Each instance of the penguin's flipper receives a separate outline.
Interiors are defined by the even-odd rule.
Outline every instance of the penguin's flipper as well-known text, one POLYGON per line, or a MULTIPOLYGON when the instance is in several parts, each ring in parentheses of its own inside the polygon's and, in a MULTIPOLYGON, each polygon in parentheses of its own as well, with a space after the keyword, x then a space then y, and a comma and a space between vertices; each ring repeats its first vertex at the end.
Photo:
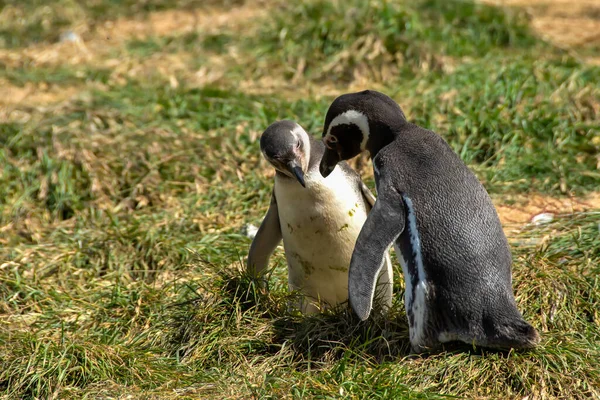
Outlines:
POLYGON ((249 273, 256 277, 261 275, 268 265, 269 258, 279 243, 282 239, 282 235, 275 193, 273 191, 269 208, 251 244, 248 256, 247 267, 249 273))
MULTIPOLYGON (((393 268, 389 251, 385 251, 385 256, 384 263, 378 278, 377 288, 375 296, 382 308, 386 311, 390 309, 392 304, 393 288, 393 268)), ((376 203, 376 198, 368 187, 359 179, 360 190, 361 190, 363 197, 367 204, 367 209, 369 213, 376 203)))
POLYGON ((404 230, 406 220, 404 202, 400 194, 392 190, 387 193, 380 193, 379 197, 370 211, 358 237, 352 257, 349 272, 349 300, 354 311, 362 320, 366 320, 370 314, 378 278, 383 267, 391 269, 391 263, 389 257, 388 249, 404 230))

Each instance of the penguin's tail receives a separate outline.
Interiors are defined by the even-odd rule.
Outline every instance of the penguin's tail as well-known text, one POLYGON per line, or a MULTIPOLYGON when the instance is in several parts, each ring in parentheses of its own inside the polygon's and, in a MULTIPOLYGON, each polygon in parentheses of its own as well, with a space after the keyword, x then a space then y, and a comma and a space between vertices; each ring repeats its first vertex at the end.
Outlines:
POLYGON ((514 324, 512 328, 513 335, 512 335, 514 342, 512 347, 518 349, 528 349, 536 347, 539 343, 541 339, 536 329, 527 322, 521 319, 521 320, 514 324))
POLYGON ((537 346, 540 341, 540 336, 534 327, 532 326, 521 317, 519 317, 504 323, 494 324, 494 331, 491 335, 487 334, 487 346, 496 348, 513 349, 531 349, 537 346))

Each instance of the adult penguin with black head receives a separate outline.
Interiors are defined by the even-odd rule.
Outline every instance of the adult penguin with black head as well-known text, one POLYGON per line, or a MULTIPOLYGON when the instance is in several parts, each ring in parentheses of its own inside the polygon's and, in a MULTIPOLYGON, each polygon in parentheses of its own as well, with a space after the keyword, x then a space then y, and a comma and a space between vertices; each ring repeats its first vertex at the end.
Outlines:
POLYGON ((320 172, 326 178, 340 161, 349 159, 366 150, 372 159, 378 197, 358 237, 349 270, 349 298, 352 308, 363 321, 371 312, 374 285, 387 249, 393 244, 403 270, 405 282, 405 305, 408 318, 411 344, 414 352, 433 350, 443 342, 458 341, 493 348, 533 348, 539 341, 538 333, 522 316, 517 308, 512 289, 510 250, 495 209, 484 187, 440 135, 408 122, 398 104, 384 94, 371 90, 339 96, 331 105, 327 113, 323 133, 326 149, 320 164, 320 172))

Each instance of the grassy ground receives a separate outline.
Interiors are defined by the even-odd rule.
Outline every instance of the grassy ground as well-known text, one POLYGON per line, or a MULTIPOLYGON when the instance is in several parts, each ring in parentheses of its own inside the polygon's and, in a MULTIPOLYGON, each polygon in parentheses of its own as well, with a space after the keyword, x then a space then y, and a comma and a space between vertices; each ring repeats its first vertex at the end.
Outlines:
MULTIPOLYGON (((541 41, 521 9, 503 9, 481 4, 435 0, 404 2, 302 0, 291 6, 282 1, 70 1, 0 1, 0 240, 0 396, 4 398, 385 398, 490 397, 581 398, 600 397, 600 204, 597 190, 600 185, 600 67, 584 61, 596 50, 588 43, 566 48, 541 41), (530 352, 499 353, 458 347, 427 357, 410 357, 402 299, 403 281, 397 268, 393 318, 359 323, 346 309, 307 319, 288 313, 285 262, 281 248, 274 255, 269 295, 259 294, 241 269, 250 242, 240 232, 245 223, 258 224, 267 207, 273 172, 260 157, 257 139, 266 126, 280 118, 296 119, 310 132, 319 136, 325 110, 335 94, 368 87, 386 91, 402 105, 411 120, 440 132, 482 180, 503 212, 514 255, 514 286, 520 310, 544 336, 540 348, 530 352), (509 218, 527 208, 529 198, 572 204, 559 209, 552 223, 537 227, 509 218), (70 29, 82 40, 61 42, 61 34, 70 29)), ((360 169, 369 185, 373 185, 369 162, 360 169)))

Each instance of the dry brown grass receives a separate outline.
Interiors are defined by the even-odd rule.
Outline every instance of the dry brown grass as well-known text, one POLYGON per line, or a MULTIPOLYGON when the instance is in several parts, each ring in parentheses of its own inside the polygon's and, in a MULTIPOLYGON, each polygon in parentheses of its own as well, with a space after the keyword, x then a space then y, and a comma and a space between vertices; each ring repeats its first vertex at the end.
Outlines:
POLYGON ((533 217, 542 213, 547 213, 555 215, 563 214, 570 214, 574 213, 600 209, 600 192, 593 192, 581 197, 558 198, 541 194, 513 195, 506 195, 494 197, 493 200, 503 225, 507 228, 507 234, 510 234, 511 228, 523 226, 531 222, 533 217))
POLYGON ((587 48, 593 48, 592 54, 587 54, 581 57, 585 61, 592 64, 600 65, 600 2, 596 0, 481 0, 486 3, 503 6, 520 7, 525 8, 531 16, 531 23, 534 30, 544 39, 563 49, 578 51, 587 48))
MULTIPOLYGON (((133 40, 141 40, 151 37, 183 35, 192 32, 201 32, 205 34, 215 34, 225 29, 247 35, 256 26, 251 23, 266 13, 268 8, 261 7, 262 1, 247 1, 244 5, 226 9, 213 7, 209 8, 178 10, 168 10, 149 13, 142 18, 121 18, 91 25, 94 21, 82 20, 71 28, 79 36, 77 41, 61 41, 49 44, 38 44, 16 49, 0 49, 0 64, 17 69, 25 67, 46 68, 85 66, 101 69, 111 69, 111 81, 125 83, 127 78, 159 76, 174 87, 178 84, 176 76, 182 77, 193 84, 201 86, 215 82, 223 77, 223 64, 237 60, 229 56, 211 55, 199 70, 191 67, 191 54, 184 52, 169 54, 160 52, 147 57, 134 57, 126 49, 127 42, 133 40)), ((66 86, 50 86, 42 84, 29 83, 22 87, 3 81, 0 84, 0 105, 34 107, 64 101, 85 89, 84 85, 66 86)))
MULTIPOLYGON (((78 93, 78 89, 74 87, 60 87, 52 85, 27 83, 23 86, 16 86, 0 78, 0 106, 10 107, 27 106, 41 106, 61 102, 66 100, 78 93)), ((0 111, 0 117, 7 118, 3 115, 7 110, 0 111)))
POLYGON ((226 29, 238 30, 241 34, 251 27, 252 20, 258 18, 266 13, 267 9, 257 6, 258 1, 248 1, 244 5, 228 9, 216 8, 189 9, 183 10, 168 10, 149 13, 142 18, 120 18, 116 20, 110 20, 91 26, 91 21, 82 21, 71 30, 79 35, 81 41, 34 45, 19 49, 0 49, 0 61, 10 66, 16 66, 28 63, 38 66, 44 66, 93 64, 95 66, 104 65, 111 67, 120 60, 109 56, 117 50, 121 50, 127 41, 134 39, 143 39, 153 36, 163 36, 167 35, 176 36, 195 31, 200 31, 206 34, 214 34, 226 29))

